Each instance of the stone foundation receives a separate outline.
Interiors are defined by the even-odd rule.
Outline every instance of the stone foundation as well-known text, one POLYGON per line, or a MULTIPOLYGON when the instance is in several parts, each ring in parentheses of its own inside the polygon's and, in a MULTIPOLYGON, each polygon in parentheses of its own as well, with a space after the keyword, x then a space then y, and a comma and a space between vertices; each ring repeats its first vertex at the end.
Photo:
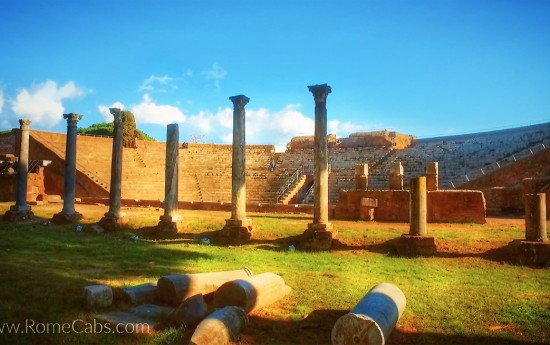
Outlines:
POLYGON ((429 236, 414 236, 406 234, 401 236, 396 243, 395 247, 399 255, 408 256, 434 256, 437 252, 437 242, 435 237, 429 236))
POLYGON ((108 232, 115 231, 119 230, 121 226, 122 226, 128 223, 128 219, 126 215, 127 214, 121 213, 118 217, 112 214, 108 213, 105 214, 105 215, 98 223, 104 230, 108 232))
POLYGON ((307 230, 302 234, 298 242, 298 248, 305 251, 323 251, 330 250, 332 245, 332 240, 337 237, 337 231, 333 229, 332 225, 331 223, 325 224, 316 224, 310 223, 307 230))
POLYGON ((519 240, 514 240, 508 244, 509 256, 509 262, 517 265, 550 267, 550 241, 538 242, 519 240))
POLYGON ((12 222, 31 219, 34 215, 31 209, 29 208, 26 210, 17 210, 14 205, 4 214, 3 219, 5 221, 12 222))
POLYGON ((156 228, 157 233, 159 234, 174 235, 181 231, 183 226, 182 222, 175 221, 173 216, 166 216, 162 215, 164 216, 160 216, 160 220, 156 228))
POLYGON ((52 219, 52 223, 57 224, 68 224, 75 223, 81 220, 83 216, 80 213, 76 212, 72 214, 66 214, 61 212, 56 214, 55 214, 52 219))
POLYGON ((227 242, 234 243, 243 243, 248 241, 252 238, 253 232, 252 219, 245 219, 240 220, 234 219, 227 219, 225 226, 221 229, 221 234, 227 242))

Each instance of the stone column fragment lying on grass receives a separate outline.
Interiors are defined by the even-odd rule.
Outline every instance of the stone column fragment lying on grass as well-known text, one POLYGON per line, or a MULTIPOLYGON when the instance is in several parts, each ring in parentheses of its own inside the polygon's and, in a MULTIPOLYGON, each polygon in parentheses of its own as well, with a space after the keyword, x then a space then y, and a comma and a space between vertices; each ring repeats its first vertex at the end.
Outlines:
POLYGON ((65 164, 64 189, 63 203, 63 207, 61 212, 54 215, 51 222, 58 224, 71 223, 76 222, 82 218, 81 214, 75 211, 76 178, 77 128, 77 123, 82 117, 81 115, 71 113, 62 115, 67 121, 67 132, 66 141, 65 164))
POLYGON ((217 310, 211 314, 198 325, 190 340, 190 345, 224 345, 237 340, 239 335, 242 330, 249 322, 245 311, 241 308, 232 306, 228 306, 217 310))
POLYGON ((308 224, 308 228, 303 234, 299 244, 300 248, 304 250, 330 250, 332 243, 332 239, 336 237, 337 233, 333 228, 332 223, 329 223, 328 214, 328 178, 329 174, 328 163, 327 130, 327 117, 326 100, 328 95, 332 91, 331 87, 326 84, 316 85, 308 86, 309 91, 313 94, 315 103, 315 125, 314 148, 314 209, 313 222, 308 224))
POLYGON ((403 190, 404 188, 404 171, 403 166, 401 162, 393 162, 390 164, 389 179, 389 189, 392 190, 403 190))
POLYGON ((353 309, 347 314, 339 318, 333 327, 331 336, 333 345, 361 344, 378 345, 384 345, 403 313, 406 306, 406 298, 402 291, 395 285, 388 283, 382 283, 373 287, 353 309))
POLYGON ((250 240, 253 232, 252 221, 250 218, 246 218, 246 151, 245 128, 245 105, 249 102, 249 98, 243 95, 229 97, 234 106, 233 117, 233 134, 232 157, 232 201, 231 218, 226 220, 226 223, 221 232, 229 242, 241 242, 250 240))
POLYGON ((165 188, 164 213, 160 218, 157 228, 158 231, 162 233, 176 234, 178 231, 178 222, 179 220, 176 214, 178 198, 178 168, 179 146, 179 124, 170 124, 167 128, 165 175, 165 188))
POLYGON ((202 321, 208 314, 208 306, 206 303, 202 294, 197 294, 187 299, 179 305, 169 317, 170 321, 171 321, 177 324, 189 326, 192 325, 196 325, 202 321))
POLYGON ((28 173, 29 151, 29 133, 31 121, 26 119, 19 119, 20 127, 20 142, 18 155, 17 172, 16 199, 16 204, 10 207, 10 209, 4 214, 4 220, 9 221, 14 221, 28 219, 32 217, 33 215, 31 208, 27 203, 27 191, 28 173))
POLYGON ((96 306, 99 307, 107 307, 112 305, 113 299, 113 291, 111 287, 103 285, 93 285, 89 286, 86 286, 83 291, 83 298, 86 305, 92 307, 96 306))
POLYGON ((356 164, 355 167, 355 188, 359 190, 368 190, 368 178, 369 170, 368 164, 356 164))
POLYGON ((290 287, 286 285, 283 278, 273 273, 265 273, 242 279, 235 280, 225 283, 216 291, 213 304, 217 308, 227 306, 237 306, 242 308, 248 313, 252 311, 269 305, 283 298, 291 291, 290 287))
POLYGON ((410 227, 409 235, 402 235, 396 244, 397 251, 400 255, 413 256, 421 255, 424 256, 430 256, 435 254, 437 250, 436 239, 432 236, 427 236, 427 203, 426 176, 411 179, 409 205, 410 213, 409 217, 410 227))
POLYGON ((111 166, 110 192, 109 205, 109 210, 99 222, 99 225, 103 227, 106 231, 113 231, 119 229, 119 226, 127 222, 127 216, 120 211, 121 205, 121 182, 122 172, 123 138, 122 130, 124 121, 124 117, 119 108, 109 108, 110 111, 114 118, 113 140, 111 166))
POLYGON ((176 275, 170 275, 162 277, 158 280, 156 294, 157 300, 168 305, 177 306, 181 304, 186 299, 197 294, 201 294, 205 295, 212 292, 216 291, 220 286, 229 281, 237 279, 242 279, 253 275, 252 271, 247 268, 231 271, 192 274, 176 275))
POLYGON ((114 296, 115 300, 119 300, 125 303, 132 305, 136 305, 148 303, 153 303, 155 299, 156 293, 156 288, 157 282, 150 282, 152 283, 147 283, 129 287, 117 288, 114 289, 114 296))
POLYGON ((514 264, 533 266, 550 266, 550 242, 547 237, 546 220, 546 193, 540 193, 536 194, 525 194, 525 240, 514 240, 508 244, 509 254, 509 261, 514 264))

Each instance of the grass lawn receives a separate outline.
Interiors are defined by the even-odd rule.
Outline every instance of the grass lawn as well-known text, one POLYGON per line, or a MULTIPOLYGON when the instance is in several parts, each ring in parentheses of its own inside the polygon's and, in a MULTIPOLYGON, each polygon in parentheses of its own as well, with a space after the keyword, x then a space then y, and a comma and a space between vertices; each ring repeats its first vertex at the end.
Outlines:
MULTIPOLYGON (((303 232, 312 218, 308 214, 249 214, 258 228, 256 239, 247 245, 231 247, 199 244, 201 238, 222 227, 229 216, 228 212, 180 211, 187 225, 179 241, 163 242, 131 239, 130 234, 141 232, 140 228, 155 225, 162 210, 151 208, 125 208, 130 220, 129 229, 116 233, 77 232, 74 225, 60 226, 42 224, 61 209, 61 205, 33 206, 37 221, 28 223, 0 223, 0 325, 8 323, 70 323, 77 319, 93 323, 93 310, 85 310, 79 303, 83 286, 100 283, 115 286, 128 286, 157 280, 161 275, 238 269, 247 266, 255 273, 272 272, 281 275, 293 290, 285 299, 273 306, 251 313, 249 326, 242 334, 241 344, 328 344, 334 321, 353 307, 373 285, 388 281, 400 287, 407 297, 407 307, 388 343, 393 344, 517 344, 550 343, 550 270, 513 266, 506 263, 504 247, 510 240, 524 238, 523 219, 490 219, 487 225, 465 224, 429 224, 428 231, 437 237, 440 253, 434 258, 403 258, 394 256, 390 241, 408 231, 408 224, 352 221, 333 221, 340 235, 333 251, 321 253, 290 252, 288 239, 303 232)), ((0 334, 0 344, 184 344, 193 330, 165 329, 152 335, 78 334, 74 333, 60 334, 0 334)), ((83 224, 96 223, 107 210, 105 206, 77 205, 77 210, 84 214, 83 224)), ((10 204, 0 202, 0 213, 4 213, 10 204)))

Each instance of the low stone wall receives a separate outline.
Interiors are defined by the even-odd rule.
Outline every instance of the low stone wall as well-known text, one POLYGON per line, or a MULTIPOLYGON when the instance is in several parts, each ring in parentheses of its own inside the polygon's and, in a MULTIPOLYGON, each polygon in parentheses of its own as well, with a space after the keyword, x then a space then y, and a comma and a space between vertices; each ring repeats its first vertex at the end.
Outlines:
MULTIPOLYGON (((485 207, 485 199, 482 192, 478 191, 458 190, 454 191, 436 191, 428 192, 427 199, 428 214, 427 215, 428 222, 439 223, 470 222, 483 224, 486 222, 485 207)), ((405 222, 409 222, 409 191, 388 190, 378 191, 370 191, 350 190, 340 192, 340 198, 335 210, 335 218, 342 219, 360 219, 360 210, 361 198, 369 198, 378 200, 378 204, 374 212, 374 221, 405 222)))
MULTIPOLYGON (((41 200, 45 200, 44 167, 39 167, 36 173, 28 173, 27 192, 27 202, 41 200)), ((17 178, 17 174, 6 175, 2 174, 0 177, 0 201, 4 202, 15 201, 17 178)))

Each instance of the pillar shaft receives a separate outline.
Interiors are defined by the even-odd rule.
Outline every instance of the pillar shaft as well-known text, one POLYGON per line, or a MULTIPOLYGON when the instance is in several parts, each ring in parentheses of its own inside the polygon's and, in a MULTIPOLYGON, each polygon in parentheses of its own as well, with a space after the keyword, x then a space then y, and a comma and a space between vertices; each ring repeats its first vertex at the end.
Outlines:
POLYGON ((329 173, 328 168, 327 130, 327 118, 326 99, 332 88, 326 84, 318 85, 308 86, 309 91, 313 94, 315 102, 315 128, 314 151, 314 211, 313 224, 328 224, 328 177, 329 173))
POLYGON ((179 146, 179 124, 169 124, 167 128, 166 157, 165 172, 165 189, 164 212, 164 217, 172 216, 173 211, 177 210, 178 194, 178 168, 179 146))
POLYGON ((434 191, 439 189, 439 185, 438 166, 438 162, 432 162, 427 164, 426 169, 426 178, 427 190, 430 191, 434 191))
POLYGON ((410 230, 409 234, 412 236, 427 236, 427 203, 426 180, 425 176, 420 177, 411 179, 410 190, 410 230))
POLYGON ((389 189, 392 190, 403 190, 404 186, 403 180, 404 178, 404 170, 401 162, 393 162, 390 166, 389 185, 389 189))
POLYGON ((17 184, 16 193, 16 200, 15 211, 28 211, 30 208, 26 201, 27 197, 28 168, 29 156, 29 140, 30 120, 21 119, 19 120, 20 126, 20 136, 21 134, 20 142, 18 164, 17 184))
POLYGON ((526 241, 543 242, 547 240, 546 217, 546 193, 540 193, 536 194, 525 194, 525 221, 526 241))
POLYGON ((123 134, 122 130, 124 118, 119 108, 110 108, 110 112, 114 117, 113 144, 112 151, 111 169, 110 192, 109 210, 108 214, 116 218, 120 215, 121 201, 121 187, 122 165, 123 139, 123 134))
POLYGON ((62 115, 67 121, 66 151, 65 160, 65 168, 64 189, 63 206, 62 213, 69 215, 76 213, 74 204, 75 198, 76 174, 76 156, 77 134, 77 123, 82 117, 81 115, 71 113, 62 115))
POLYGON ((249 98, 243 95, 229 97, 234 106, 233 117, 233 135, 232 158, 232 210, 231 219, 236 220, 244 220, 246 217, 246 161, 245 124, 245 105, 249 102, 249 98))
POLYGON ((359 190, 367 190, 368 188, 368 164, 357 164, 355 167, 355 188, 359 190))

